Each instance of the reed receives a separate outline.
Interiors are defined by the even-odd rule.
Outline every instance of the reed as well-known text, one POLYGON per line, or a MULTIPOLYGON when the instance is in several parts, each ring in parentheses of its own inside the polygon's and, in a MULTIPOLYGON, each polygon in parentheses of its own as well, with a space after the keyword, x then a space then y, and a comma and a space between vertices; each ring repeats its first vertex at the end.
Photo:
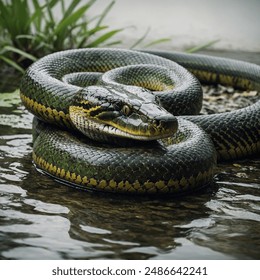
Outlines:
POLYGON ((115 2, 114 0, 109 3, 100 14, 93 17, 88 16, 89 9, 95 4, 96 0, 90 0, 83 5, 80 0, 47 0, 42 4, 43 1, 35 0, 2 0, 0 3, 0 59, 13 67, 17 70, 23 72, 26 67, 38 58, 52 52, 57 51, 74 48, 89 47, 103 47, 121 43, 121 41, 113 38, 115 35, 123 30, 122 28, 112 29, 103 23, 105 18, 113 6, 115 2), (57 11, 60 16, 57 20, 57 11))

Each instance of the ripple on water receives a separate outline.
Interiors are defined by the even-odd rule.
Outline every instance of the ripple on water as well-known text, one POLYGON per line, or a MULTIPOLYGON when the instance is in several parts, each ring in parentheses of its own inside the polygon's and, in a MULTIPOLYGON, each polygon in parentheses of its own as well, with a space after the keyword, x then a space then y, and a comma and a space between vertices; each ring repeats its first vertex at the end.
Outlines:
POLYGON ((21 158, 25 155, 31 153, 31 146, 32 138, 31 134, 15 134, 13 135, 8 135, 0 136, 0 156, 3 160, 5 157, 16 158, 21 158))
POLYGON ((174 199, 169 197, 162 199, 144 197, 140 198, 119 195, 85 192, 69 188, 36 171, 31 163, 31 132, 27 129, 31 127, 31 115, 22 109, 18 99, 13 102, 11 96, 4 98, 9 105, 8 109, 2 109, 0 101, 0 221, 0 258, 13 259, 195 259, 259 259, 260 237, 260 208, 259 204, 260 196, 260 159, 219 165, 214 185, 208 189, 192 195, 174 199))
MULTIPOLYGON (((43 215, 35 213, 23 213, 10 209, 5 211, 0 210, 0 217, 4 216, 10 218, 0 225, 0 232, 12 237, 13 248, 9 248, 6 250, 2 251, 2 256, 6 258, 19 259, 31 259, 29 258, 38 259, 43 257, 42 252, 47 256, 53 256, 57 259, 65 258, 69 258, 73 256, 78 258, 86 255, 85 249, 90 249, 89 256, 98 254, 98 250, 93 249, 101 246, 84 241, 76 240, 70 237, 70 221, 66 218, 59 215, 51 214, 53 215, 43 215), (26 245, 30 255, 25 254, 21 255, 18 258, 16 254, 20 252, 21 248, 25 249, 24 245, 26 245), (39 251, 41 255, 38 255, 39 251)), ((27 253, 27 250, 23 251, 27 253)))

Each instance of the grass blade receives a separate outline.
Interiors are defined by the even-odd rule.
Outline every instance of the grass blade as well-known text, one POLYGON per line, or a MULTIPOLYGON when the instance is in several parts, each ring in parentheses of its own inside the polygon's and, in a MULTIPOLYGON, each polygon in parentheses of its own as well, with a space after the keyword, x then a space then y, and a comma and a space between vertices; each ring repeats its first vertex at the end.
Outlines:
MULTIPOLYGON (((63 18, 65 18, 72 14, 74 9, 75 9, 77 5, 82 1, 79 0, 73 0, 72 2, 64 13, 63 18)), ((90 6, 88 7, 92 6, 93 3, 97 1, 96 0, 93 0, 89 1, 86 5, 90 6)))
POLYGON ((95 40, 86 46, 89 47, 96 47, 98 46, 109 39, 116 34, 122 31, 124 29, 115 29, 117 30, 113 30, 106 33, 95 40))
POLYGON ((31 25, 32 23, 34 24, 37 31, 41 30, 42 22, 42 21, 44 17, 42 15, 42 11, 44 8, 44 6, 40 6, 40 3, 39 5, 38 0, 32 0, 32 1, 34 8, 34 12, 31 17, 30 20, 31 25))
POLYGON ((82 38, 77 45, 77 48, 82 48, 84 46, 91 36, 95 34, 100 31, 108 28, 108 26, 100 26, 96 27, 88 31, 87 31, 80 36, 80 38, 82 38))
POLYGON ((22 73, 24 73, 24 69, 17 64, 17 63, 10 59, 2 55, 0 55, 0 59, 15 69, 22 73))
POLYGON ((115 1, 113 0, 104 10, 100 16, 99 15, 99 19, 96 24, 96 27, 100 26, 104 19, 107 15, 108 13, 114 5, 115 3, 115 1))
POLYGON ((52 9, 56 4, 58 1, 54 1, 56 0, 50 2, 48 1, 47 0, 46 6, 47 12, 49 19, 50 22, 54 24, 55 22, 52 9))
POLYGON ((10 51, 18 54, 22 56, 31 60, 31 61, 35 61, 37 60, 35 56, 34 58, 34 56, 23 51, 17 48, 10 46, 5 46, 4 49, 6 51, 10 51))
POLYGON ((150 26, 146 31, 143 36, 138 39, 131 47, 130 45, 130 49, 132 49, 139 45, 140 43, 144 41, 144 40, 147 36, 150 31, 150 26))
POLYGON ((57 34, 63 31, 70 25, 74 23, 82 17, 88 8, 88 4, 86 5, 85 5, 80 8, 72 14, 63 19, 56 27, 54 30, 54 34, 57 34))
POLYGON ((209 42, 205 44, 199 45, 185 50, 185 52, 190 53, 198 52, 199 51, 207 48, 211 46, 220 41, 219 39, 215 40, 209 42))
POLYGON ((116 40, 118 41, 113 41, 109 43, 105 44, 104 43, 104 47, 110 47, 116 45, 122 44, 122 40, 116 40))
POLYGON ((158 39, 151 42, 145 45, 144 48, 146 48, 159 44, 167 42, 169 42, 172 40, 169 38, 160 38, 162 39, 158 39))

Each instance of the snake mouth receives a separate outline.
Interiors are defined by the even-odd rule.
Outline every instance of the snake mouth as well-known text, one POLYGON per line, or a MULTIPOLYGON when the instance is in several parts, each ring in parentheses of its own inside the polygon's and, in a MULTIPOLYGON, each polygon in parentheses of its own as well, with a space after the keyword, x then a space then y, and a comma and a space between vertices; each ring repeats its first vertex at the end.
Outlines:
POLYGON ((140 120, 136 121, 135 119, 130 121, 126 124, 119 121, 117 123, 112 121, 105 121, 87 116, 85 112, 80 107, 76 106, 70 106, 69 111, 71 120, 75 127, 85 135, 90 138, 94 140, 100 141, 106 141, 107 138, 110 143, 112 138, 121 138, 133 140, 148 141, 156 140, 169 137, 174 135, 178 128, 178 122, 176 118, 170 114, 163 116, 158 116, 146 123, 139 122, 140 120))

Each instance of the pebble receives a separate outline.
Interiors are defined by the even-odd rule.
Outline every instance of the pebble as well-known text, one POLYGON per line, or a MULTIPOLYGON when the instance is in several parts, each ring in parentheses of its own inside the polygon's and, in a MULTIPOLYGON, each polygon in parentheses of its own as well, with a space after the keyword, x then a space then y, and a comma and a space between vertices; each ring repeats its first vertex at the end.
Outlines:
POLYGON ((203 91, 204 95, 203 100, 203 107, 201 111, 202 114, 210 114, 228 112, 242 108, 251 105, 259 100, 260 94, 256 91, 244 91, 235 89, 232 87, 228 87, 221 85, 214 86, 203 86, 203 91))

